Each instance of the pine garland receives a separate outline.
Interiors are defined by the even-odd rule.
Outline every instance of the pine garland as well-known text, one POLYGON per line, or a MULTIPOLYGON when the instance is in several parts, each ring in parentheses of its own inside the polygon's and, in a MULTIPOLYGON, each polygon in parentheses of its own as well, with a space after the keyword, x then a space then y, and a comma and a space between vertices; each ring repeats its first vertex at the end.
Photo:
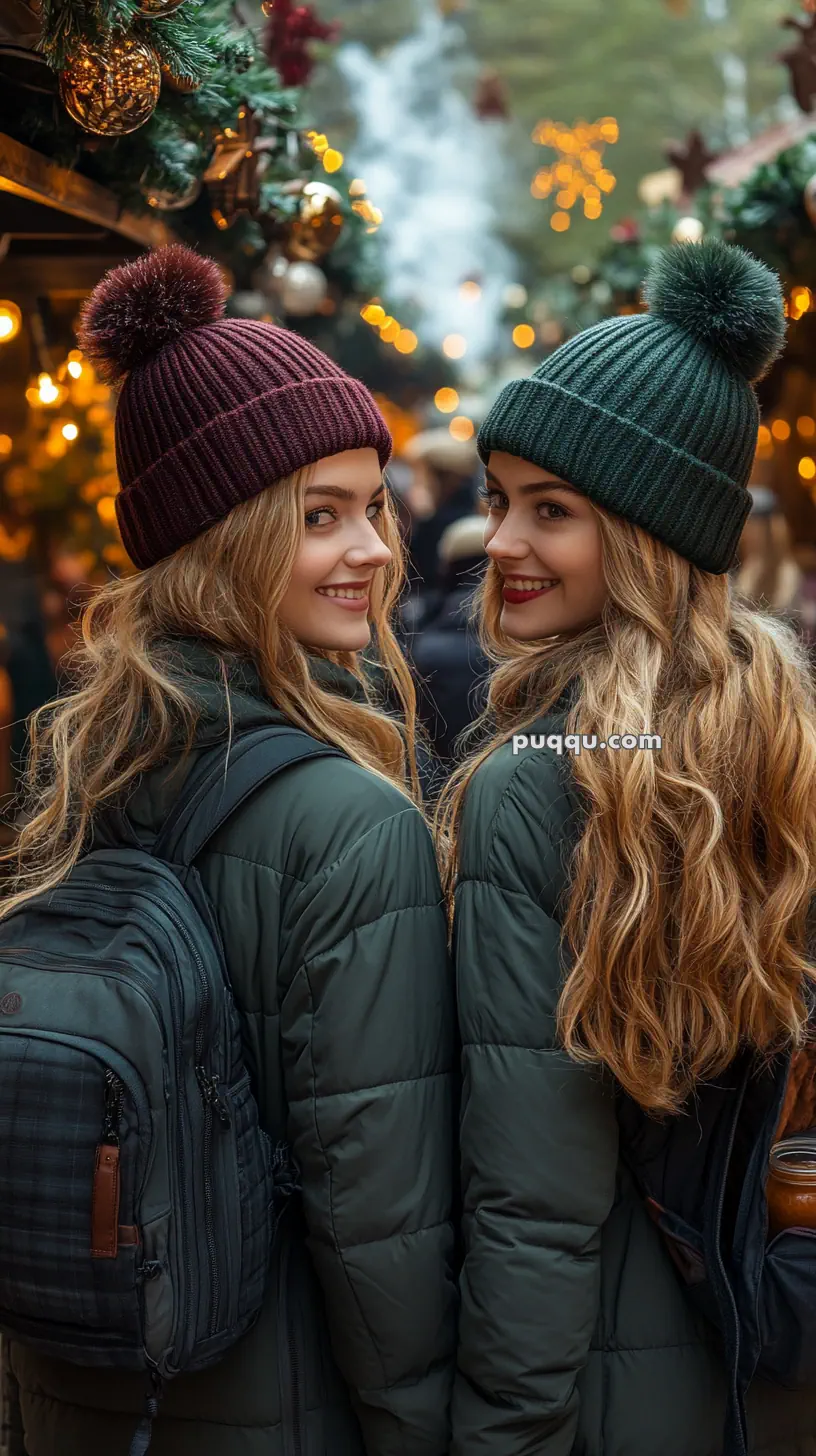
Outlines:
MULTIPOLYGON (((241 105, 246 102, 259 119, 263 136, 277 139, 261 181, 261 214, 258 220, 242 218, 224 233, 214 229, 205 194, 198 204, 172 215, 173 231, 210 249, 245 276, 255 254, 267 247, 268 224, 283 221, 296 211, 297 201, 282 189, 297 176, 322 175, 319 160, 303 147, 294 161, 285 145, 287 132, 305 129, 301 91, 282 86, 278 72, 265 60, 260 41, 250 29, 235 22, 232 0, 188 0, 171 16, 148 20, 137 15, 138 0, 42 0, 40 52, 55 76, 81 42, 106 44, 118 33, 126 33, 147 42, 171 75, 198 87, 187 94, 164 87, 152 117, 137 131, 117 139, 91 138, 72 121, 57 99, 8 86, 0 87, 0 129, 49 156, 60 165, 76 169, 112 190, 126 209, 146 211, 148 191, 187 195, 209 164, 217 134, 234 124, 241 105)), ((343 241, 344 271, 370 285, 374 274, 370 244, 362 224, 346 202, 343 241), (356 253, 361 256, 359 269, 350 265, 356 253)), ((347 190, 347 181, 340 172, 330 179, 343 196, 347 190)))

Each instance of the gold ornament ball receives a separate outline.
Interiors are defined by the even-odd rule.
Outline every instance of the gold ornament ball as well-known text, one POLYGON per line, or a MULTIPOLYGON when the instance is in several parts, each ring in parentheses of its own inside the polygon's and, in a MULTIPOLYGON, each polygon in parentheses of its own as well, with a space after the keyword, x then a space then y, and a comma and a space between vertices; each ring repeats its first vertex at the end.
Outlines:
POLYGON ((805 186, 803 194, 803 202, 809 219, 812 225, 816 228, 816 174, 809 179, 805 186))
POLYGON ((173 14, 184 4, 184 0, 141 0, 137 12, 140 17, 150 20, 166 18, 173 14))
POLYGON ((304 186, 300 198, 297 216, 291 225, 286 250, 288 258, 293 261, 315 262, 327 254, 335 244, 343 227, 344 221, 341 196, 336 189, 323 182, 309 182, 304 186))
POLYGON ((107 44, 81 43, 60 75, 60 93, 63 104, 71 117, 86 130, 101 136, 118 137, 134 132, 149 119, 159 99, 161 80, 159 59, 148 45, 126 36, 121 36, 107 44))

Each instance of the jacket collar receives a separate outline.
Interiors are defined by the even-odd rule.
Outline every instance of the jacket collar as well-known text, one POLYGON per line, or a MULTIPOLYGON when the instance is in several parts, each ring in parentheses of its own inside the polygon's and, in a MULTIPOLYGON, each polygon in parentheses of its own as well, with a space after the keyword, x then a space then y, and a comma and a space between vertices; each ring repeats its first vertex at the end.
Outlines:
MULTIPOLYGON (((218 651, 203 640, 185 637, 167 640, 166 655, 171 674, 195 701, 199 711, 196 741, 201 745, 215 741, 233 731, 240 731, 265 724, 284 721, 284 714, 264 690, 258 669, 251 659, 218 651)), ((366 702, 363 686, 349 670, 318 656, 309 654, 309 664, 312 677, 325 690, 361 703, 366 702)))

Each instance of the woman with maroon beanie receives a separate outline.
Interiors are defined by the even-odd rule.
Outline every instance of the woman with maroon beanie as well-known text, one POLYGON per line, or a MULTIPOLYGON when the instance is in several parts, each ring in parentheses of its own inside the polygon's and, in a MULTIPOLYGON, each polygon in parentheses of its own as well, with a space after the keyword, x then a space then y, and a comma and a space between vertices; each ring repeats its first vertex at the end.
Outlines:
MULTIPOLYGON (((217 265, 175 245, 111 272, 86 304, 80 344, 106 380, 121 382, 116 419, 119 529, 138 572, 101 590, 86 612, 76 691, 38 715, 32 737, 31 812, 20 840, 17 885, 4 911, 61 882, 91 843, 102 810, 119 805, 146 848, 155 838, 200 754, 263 725, 293 724, 343 752, 295 764, 249 796, 202 851, 195 865, 215 910, 262 1126, 275 1143, 289 1143, 303 1187, 272 1250, 264 1305, 255 1324, 216 1366, 169 1380, 153 1428, 150 1456, 442 1456, 447 1451, 455 1312, 451 1199, 454 1039, 446 928, 432 842, 414 795, 413 688, 389 625, 402 574, 398 536, 383 477, 392 442, 369 392, 304 339, 270 324, 223 318, 224 288, 217 265), (404 724, 386 715, 373 698, 361 661, 374 632, 379 663, 406 711, 404 724)), ((68 1365, 16 1342, 11 1348, 29 1456, 125 1456, 145 1402, 140 1375, 68 1365)))

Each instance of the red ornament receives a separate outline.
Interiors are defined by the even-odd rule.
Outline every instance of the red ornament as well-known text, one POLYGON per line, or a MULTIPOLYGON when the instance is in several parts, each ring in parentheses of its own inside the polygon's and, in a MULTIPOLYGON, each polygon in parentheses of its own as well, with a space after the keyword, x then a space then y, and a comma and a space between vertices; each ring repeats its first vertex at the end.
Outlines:
POLYGON ((610 239, 617 243, 637 243, 640 238, 640 231, 637 223, 634 219, 626 218, 613 226, 610 230, 610 239))
POLYGON ((332 41, 337 39, 340 27, 337 23, 323 23, 310 5, 293 5, 293 0, 264 0, 262 10, 270 18, 264 34, 264 51, 267 61, 278 70, 283 86, 302 86, 309 80, 315 63, 308 49, 311 40, 332 41))

